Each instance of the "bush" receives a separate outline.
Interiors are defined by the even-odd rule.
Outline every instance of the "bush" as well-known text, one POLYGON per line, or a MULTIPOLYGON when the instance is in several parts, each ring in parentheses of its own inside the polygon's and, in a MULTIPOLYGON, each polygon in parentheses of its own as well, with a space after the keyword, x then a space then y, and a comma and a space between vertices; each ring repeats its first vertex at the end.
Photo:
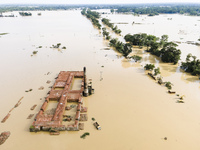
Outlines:
POLYGON ((155 67, 155 65, 153 64, 147 64, 144 66, 145 70, 153 70, 155 67))
POLYGON ((171 90, 172 89, 172 85, 174 85, 170 82, 165 82, 165 86, 169 89, 167 90, 171 90))
POLYGON ((85 138, 88 134, 89 137, 90 133, 89 132, 85 132, 84 134, 79 137, 85 139, 85 138))
POLYGON ((133 55, 135 56, 128 57, 134 60, 136 62, 142 59, 143 58, 137 55, 133 55))
POLYGON ((154 70, 154 74, 155 76, 161 73, 160 70, 159 66, 158 68, 155 68, 154 70))

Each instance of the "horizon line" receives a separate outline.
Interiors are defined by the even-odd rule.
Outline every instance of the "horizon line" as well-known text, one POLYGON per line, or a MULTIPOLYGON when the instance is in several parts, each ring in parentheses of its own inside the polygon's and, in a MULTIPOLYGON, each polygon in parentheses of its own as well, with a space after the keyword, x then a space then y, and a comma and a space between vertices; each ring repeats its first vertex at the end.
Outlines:
POLYGON ((95 3, 88 4, 90 3, 84 3, 76 4, 72 3, 68 4, 64 3, 46 3, 48 4, 42 3, 8 3, 0 4, 1 5, 128 5, 132 4, 130 5, 145 4, 200 4, 200 2, 156 2, 154 3, 116 3, 118 4, 108 3, 109 4, 104 3, 100 4, 102 3, 99 4, 95 3))

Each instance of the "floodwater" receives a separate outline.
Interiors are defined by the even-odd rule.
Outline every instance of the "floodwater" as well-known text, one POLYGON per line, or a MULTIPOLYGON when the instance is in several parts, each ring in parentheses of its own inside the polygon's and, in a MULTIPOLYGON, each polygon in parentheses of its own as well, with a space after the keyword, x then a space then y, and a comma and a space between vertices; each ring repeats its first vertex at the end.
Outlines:
MULTIPOLYGON (((1 52, 0 59, 0 66, 1 70, 0 79, 1 84, 0 89, 1 93, 0 106, 0 118, 3 118, 22 96, 24 96, 19 106, 12 111, 9 119, 4 123, 0 123, 0 132, 6 131, 10 131, 11 135, 7 141, 0 147, 1 150, 33 150, 37 149, 52 150, 57 149, 64 150, 69 149, 74 150, 78 149, 113 150, 133 150, 137 149, 142 150, 150 149, 159 150, 167 150, 171 149, 182 150, 186 150, 190 149, 197 150, 200 148, 200 87, 198 78, 182 72, 178 65, 164 64, 156 57, 144 52, 144 49, 134 48, 133 53, 143 56, 141 64, 126 60, 113 50, 101 50, 108 46, 108 41, 105 41, 97 28, 93 27, 90 21, 85 17, 81 15, 80 10, 71 10, 69 11, 46 11, 42 12, 42 16, 37 16, 37 12, 32 12, 34 16, 28 17, 0 18, 0 33, 10 33, 0 37, 1 52), (88 108, 88 121, 86 122, 84 131, 72 132, 63 132, 58 136, 50 136, 47 132, 30 133, 29 128, 34 119, 26 119, 29 114, 36 114, 39 110, 44 101, 44 98, 54 82, 56 77, 60 71, 77 71, 82 70, 85 65, 87 68, 87 79, 92 78, 95 94, 84 99, 84 106, 88 108), (185 95, 184 103, 177 103, 178 97, 167 93, 167 89, 159 85, 147 76, 143 68, 146 63, 155 63, 157 67, 160 67, 162 76, 164 81, 169 81, 173 83, 173 88, 179 95, 185 95), (96 130, 91 119, 93 116, 102 127, 101 131, 96 130), (66 45, 66 49, 52 49, 51 46, 61 42, 61 47, 66 45), (85 132, 91 133, 85 140, 79 137, 85 132), (37 103, 37 108, 31 112, 30 108, 37 103), (40 86, 44 86, 44 90, 38 90, 40 86), (33 51, 39 51, 34 56, 33 51), (24 92, 30 89, 34 89, 29 92, 24 92), (51 83, 47 84, 48 79, 51 83)), ((115 14, 111 15, 107 14, 102 17, 108 17, 113 22, 126 22, 129 24, 117 24, 122 31, 122 35, 144 32, 160 36, 164 34, 168 34, 171 40, 184 42, 189 40, 194 41, 198 39, 200 22, 198 17, 193 17, 178 15, 163 15, 152 17, 115 14), (132 25, 132 21, 143 24, 136 24, 132 25)), ((184 61, 187 54, 191 53, 200 58, 200 47, 183 43, 178 45, 183 53, 181 57, 184 61)), ((123 38, 112 33, 112 37, 118 37, 121 41, 123 38)), ((53 102, 49 108, 53 107, 57 104, 53 102)))

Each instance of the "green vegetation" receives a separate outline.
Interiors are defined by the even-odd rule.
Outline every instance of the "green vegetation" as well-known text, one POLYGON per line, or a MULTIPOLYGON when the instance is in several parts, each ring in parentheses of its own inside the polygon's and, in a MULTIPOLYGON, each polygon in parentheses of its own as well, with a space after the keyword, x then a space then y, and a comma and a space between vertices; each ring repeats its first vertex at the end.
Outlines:
POLYGON ((27 3, 27 5, 25 4, 21 5, 1 5, 0 8, 0 12, 5 12, 20 11, 42 11, 49 10, 47 11, 58 10, 66 10, 74 8, 80 8, 80 6, 70 5, 38 5, 34 4, 36 5, 32 4, 30 7, 27 3))
POLYGON ((5 35, 9 33, 7 33, 0 33, 0 35, 5 35))
POLYGON ((147 64, 144 66, 145 70, 153 70, 155 67, 155 65, 153 64, 147 64))
POLYGON ((106 38, 106 40, 110 40, 111 36, 110 37, 109 32, 106 31, 106 28, 102 28, 103 33, 102 33, 104 38, 105 36, 106 38))
POLYGON ((90 133, 89 132, 85 132, 84 134, 79 137, 85 139, 85 137, 90 135, 90 133))
POLYGON ((130 43, 127 43, 125 44, 119 41, 117 40, 119 39, 114 38, 116 39, 111 39, 109 45, 113 47, 126 58, 127 58, 127 57, 132 51, 132 47, 130 43))
POLYGON ((61 44, 62 43, 57 43, 56 45, 52 45, 52 48, 59 48, 61 44))
POLYGON ((95 118, 92 118, 92 121, 95 121, 95 118))
POLYGON ((156 11, 155 13, 149 13, 148 17, 149 16, 152 16, 159 15, 156 11))
POLYGON ((147 5, 139 5, 121 6, 121 7, 119 6, 116 12, 121 13, 126 13, 143 14, 148 14, 150 16, 154 16, 160 14, 174 14, 178 13, 179 14, 188 14, 194 16, 200 16, 200 5, 196 4, 197 5, 191 4, 186 4, 188 5, 181 4, 177 5, 169 4, 160 4, 150 5, 145 4, 147 5))
POLYGON ((136 62, 141 60, 143 58, 137 55, 134 55, 128 58, 135 60, 134 61, 136 62))
POLYGON ((32 13, 28 12, 20 12, 18 13, 22 16, 32 16, 32 13))
POLYGON ((91 20, 94 26, 98 27, 98 29, 101 29, 101 26, 98 20, 100 18, 100 14, 98 12, 92 11, 89 9, 88 8, 86 12, 86 9, 83 9, 81 12, 81 14, 86 16, 87 18, 91 20))
POLYGON ((25 92, 30 92, 34 89, 28 89, 30 90, 26 90, 25 92))
POLYGON ((158 68, 155 68, 154 71, 154 76, 155 76, 161 73, 160 70, 159 66, 158 68))
POLYGON ((119 30, 117 26, 115 26, 115 28, 113 23, 110 23, 110 20, 105 18, 104 17, 101 21, 106 25, 112 29, 116 34, 120 34, 121 32, 120 28, 119 30))
POLYGON ((38 51, 34 51, 31 53, 36 54, 37 54, 38 51))
POLYGON ((34 132, 35 130, 35 128, 32 124, 29 128, 30 132, 34 132))
POLYGON ((80 8, 89 8, 94 10, 97 9, 110 9, 111 13, 115 12, 114 8, 115 9, 117 9, 116 12, 121 13, 133 13, 137 15, 143 14, 147 14, 151 16, 153 16, 159 14, 173 14, 177 13, 182 14, 187 14, 191 15, 198 16, 200 15, 200 5, 198 4, 139 4, 129 5, 131 4, 125 5, 36 5, 32 4, 31 6, 27 5, 4 5, 0 6, 0 12, 19 11, 41 11, 50 10, 48 11, 57 10, 64 10, 80 8))
POLYGON ((191 73, 193 75, 200 75, 200 60, 198 59, 196 58, 198 57, 191 55, 193 54, 188 54, 186 58, 186 62, 182 62, 181 64, 181 68, 185 71, 191 73))
POLYGON ((166 82, 164 83, 165 85, 168 89, 169 90, 173 89, 172 88, 172 85, 174 85, 170 82, 166 82))
POLYGON ((142 33, 140 34, 136 34, 132 35, 128 34, 124 37, 125 40, 133 45, 135 45, 141 47, 145 46, 147 47, 147 51, 156 56, 160 57, 163 62, 172 63, 177 64, 180 59, 181 52, 178 48, 177 50, 176 48, 178 45, 172 42, 168 42, 168 36, 166 35, 164 35, 160 38, 157 37, 153 35, 147 35, 146 33, 142 33), (150 46, 150 50, 149 48, 150 46))

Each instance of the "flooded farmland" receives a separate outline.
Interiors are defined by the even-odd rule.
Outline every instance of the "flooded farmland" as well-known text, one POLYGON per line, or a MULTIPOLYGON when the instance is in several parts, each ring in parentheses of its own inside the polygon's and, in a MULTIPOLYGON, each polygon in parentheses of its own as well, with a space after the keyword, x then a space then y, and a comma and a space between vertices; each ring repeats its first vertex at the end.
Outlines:
MULTIPOLYGON (((1 70, 0 79, 1 83, 0 116, 3 119, 9 111, 23 95, 24 97, 20 105, 13 110, 8 120, 4 123, 0 123, 0 132, 7 131, 11 132, 9 139, 1 146, 0 150, 23 150, 27 149, 32 150, 38 149, 51 150, 59 148, 61 150, 71 149, 74 150, 78 149, 115 150, 121 149, 128 150, 133 149, 147 150, 145 149, 164 150, 174 149, 178 150, 199 149, 200 145, 199 141, 200 137, 200 86, 198 77, 192 76, 181 71, 180 64, 174 65, 162 63, 159 58, 151 55, 136 47, 133 49, 133 53, 143 57, 141 63, 126 60, 118 53, 113 50, 104 50, 108 45, 108 41, 105 40, 99 30, 92 25, 91 21, 81 15, 80 10, 71 10, 67 11, 41 11, 42 15, 38 17, 37 12, 32 12, 33 16, 29 17, 22 17, 18 15, 18 11, 13 13, 19 17, 9 18, 0 18, 0 33, 9 33, 0 37, 1 52, 0 59, 0 66, 1 70), (30 133, 29 128, 34 119, 26 119, 30 113, 36 115, 44 101, 47 93, 54 82, 56 77, 60 71, 81 71, 85 65, 87 68, 87 78, 92 78, 95 94, 84 99, 84 106, 88 108, 88 121, 86 122, 84 131, 67 131, 63 132, 58 136, 50 136, 47 132, 30 133), (161 69, 161 74, 164 80, 172 82, 174 91, 181 95, 185 95, 184 99, 184 103, 177 103, 178 97, 167 93, 167 88, 158 84, 146 75, 143 66, 148 63, 153 63, 161 69), (94 128, 92 118, 95 118, 103 129, 99 131, 94 128), (67 48, 65 49, 49 48, 58 43, 67 48), (91 133, 85 140, 79 137, 85 132, 91 133), (33 110, 29 109, 37 103, 37 107, 33 110), (37 90, 43 85, 44 90, 37 90), (32 53, 37 50, 37 54, 32 53), (51 83, 46 83, 49 79, 51 83), (24 92, 30 89, 32 91, 24 92)), ((126 15, 120 14, 105 14, 101 16, 108 18, 114 23, 124 22, 128 24, 116 24, 122 31, 122 36, 118 36, 112 33, 111 37, 118 37, 121 41, 127 33, 143 33, 152 34, 158 36, 165 34, 169 35, 169 40, 174 41, 179 41, 179 48, 182 52, 181 59, 185 62, 186 54, 191 53, 200 58, 200 46, 184 43, 188 41, 196 41, 199 37, 200 18, 181 15, 160 15, 155 17, 126 15)), ((49 108, 55 107, 54 103, 49 108)))

